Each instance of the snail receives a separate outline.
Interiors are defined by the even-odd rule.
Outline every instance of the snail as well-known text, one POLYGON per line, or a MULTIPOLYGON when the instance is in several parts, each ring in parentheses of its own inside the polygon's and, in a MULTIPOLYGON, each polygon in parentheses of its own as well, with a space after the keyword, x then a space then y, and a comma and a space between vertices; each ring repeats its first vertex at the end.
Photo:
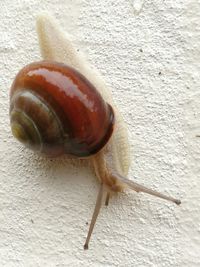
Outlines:
MULTIPOLYGON (((42 53, 45 60, 32 63, 22 68, 16 76, 11 87, 10 96, 10 122, 13 135, 22 143, 29 148, 54 157, 64 154, 71 155, 77 158, 85 158, 91 161, 94 167, 94 171, 100 182, 100 188, 98 193, 95 207, 84 246, 84 249, 88 249, 89 242, 100 210, 104 192, 107 192, 105 204, 108 205, 111 194, 124 191, 124 189, 129 188, 137 192, 144 192, 170 201, 178 205, 181 203, 180 200, 167 196, 138 184, 128 179, 125 174, 128 168, 122 159, 121 165, 110 164, 108 159, 113 149, 113 141, 117 147, 116 138, 116 132, 120 130, 121 120, 117 109, 98 89, 98 83, 94 82, 90 81, 89 76, 95 81, 89 73, 85 63, 73 47, 70 40, 63 36, 52 19, 45 15, 38 17, 38 32, 42 53), (63 55, 68 56, 65 65, 60 59, 60 50, 54 46, 54 51, 52 48, 51 36, 58 34, 58 38, 54 37, 61 45, 63 42, 63 55), (51 34, 48 33, 51 28, 51 34)), ((111 162, 116 162, 112 158, 111 162)), ((122 142, 119 138, 119 144, 122 142)))

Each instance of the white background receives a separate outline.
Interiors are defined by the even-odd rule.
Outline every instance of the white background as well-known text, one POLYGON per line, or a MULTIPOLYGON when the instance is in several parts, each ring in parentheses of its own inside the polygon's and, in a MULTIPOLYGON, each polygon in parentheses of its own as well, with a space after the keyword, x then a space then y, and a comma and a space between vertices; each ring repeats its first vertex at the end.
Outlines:
POLYGON ((189 1, 159 0, 155 1, 93 0, 77 1, 51 0, 1 0, 0 5, 0 266, 16 267, 21 266, 124 266, 145 267, 149 266, 168 267, 200 266, 200 140, 194 136, 200 131, 200 29, 199 25, 200 5, 198 1, 189 1), (94 205, 98 188, 98 182, 88 165, 71 165, 66 158, 51 160, 37 155, 23 148, 11 135, 9 124, 9 88, 16 73, 24 65, 40 59, 39 49, 35 27, 36 14, 44 10, 48 11, 56 17, 64 30, 69 31, 75 36, 77 46, 86 53, 91 63, 98 68, 111 88, 115 101, 120 108, 129 130, 132 161, 129 177, 145 185, 165 193, 182 199, 182 205, 178 207, 170 203, 147 195, 128 192, 112 199, 108 208, 103 207, 96 226, 88 252, 83 250, 83 246, 94 205))

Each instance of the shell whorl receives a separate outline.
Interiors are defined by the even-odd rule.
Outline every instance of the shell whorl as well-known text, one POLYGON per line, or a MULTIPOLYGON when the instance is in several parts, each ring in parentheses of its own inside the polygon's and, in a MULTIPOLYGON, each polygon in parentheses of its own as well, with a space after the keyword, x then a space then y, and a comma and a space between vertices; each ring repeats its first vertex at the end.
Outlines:
POLYGON ((102 98, 92 84, 83 76, 75 70, 61 63, 48 61, 43 61, 35 63, 29 64, 20 71, 15 79, 11 89, 10 100, 10 114, 11 128, 14 136, 20 141, 30 148, 47 154, 51 156, 56 156, 62 154, 70 154, 81 157, 89 156, 98 152, 107 142, 112 134, 114 121, 114 114, 112 108, 102 98))
POLYGON ((20 141, 32 149, 49 154, 51 154, 53 149, 53 154, 59 154, 63 153, 64 131, 60 120, 56 113, 53 109, 51 105, 37 93, 31 90, 24 88, 21 91, 20 88, 12 95, 10 107, 10 115, 11 127, 13 135, 20 141))

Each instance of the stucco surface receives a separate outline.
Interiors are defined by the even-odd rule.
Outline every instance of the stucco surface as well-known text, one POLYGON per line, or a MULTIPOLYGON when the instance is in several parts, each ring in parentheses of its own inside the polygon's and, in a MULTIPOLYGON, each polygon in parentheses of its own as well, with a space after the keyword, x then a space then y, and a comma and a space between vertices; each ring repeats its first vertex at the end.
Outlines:
POLYGON ((200 106, 199 78, 200 40, 199 27, 200 3, 196 1, 96 1, 77 1, 1 0, 0 7, 0 152, 0 266, 118 266, 195 267, 200 265, 200 166, 200 140, 194 136, 200 132, 200 106), (147 195, 128 192, 112 198, 109 207, 103 207, 94 231, 89 251, 84 251, 83 246, 92 213, 99 184, 88 164, 71 164, 66 157, 53 160, 37 155, 21 146, 11 135, 9 124, 9 90, 12 80, 19 69, 29 62, 39 60, 40 56, 35 26, 36 15, 43 10, 48 11, 56 17, 64 29, 73 33, 78 47, 87 54, 89 61, 99 69, 112 90, 113 96, 123 115, 128 127, 132 163, 128 176, 145 185, 181 199, 183 204, 179 207, 170 203, 147 195))

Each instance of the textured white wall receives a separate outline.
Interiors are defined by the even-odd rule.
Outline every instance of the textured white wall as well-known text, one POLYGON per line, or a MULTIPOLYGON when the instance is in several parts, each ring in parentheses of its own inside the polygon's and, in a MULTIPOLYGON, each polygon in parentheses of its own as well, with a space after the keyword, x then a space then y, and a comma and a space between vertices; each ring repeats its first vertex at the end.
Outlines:
POLYGON ((186 267, 200 266, 200 166, 200 139, 196 140, 195 133, 200 132, 200 95, 199 90, 200 30, 199 25, 200 5, 199 1, 142 1, 111 0, 73 1, 56 0, 52 1, 28 0, 1 0, 0 9, 0 152, 0 266, 115 266, 155 266, 162 267, 167 266, 186 267), (57 17, 64 29, 73 31, 78 45, 88 56, 90 60, 101 72, 112 89, 114 97, 121 110, 129 129, 132 158, 132 165, 129 176, 140 182, 165 193, 182 198, 182 207, 177 207, 170 203, 146 195, 129 192, 111 200, 110 206, 102 209, 92 239, 90 249, 86 252, 82 248, 88 228, 86 224, 90 220, 98 188, 98 181, 86 164, 78 167, 68 163, 66 158, 52 160, 41 157, 23 148, 13 138, 10 133, 8 113, 9 105, 8 94, 10 85, 17 71, 25 64, 40 59, 35 26, 35 15, 42 10, 47 10, 57 17))

